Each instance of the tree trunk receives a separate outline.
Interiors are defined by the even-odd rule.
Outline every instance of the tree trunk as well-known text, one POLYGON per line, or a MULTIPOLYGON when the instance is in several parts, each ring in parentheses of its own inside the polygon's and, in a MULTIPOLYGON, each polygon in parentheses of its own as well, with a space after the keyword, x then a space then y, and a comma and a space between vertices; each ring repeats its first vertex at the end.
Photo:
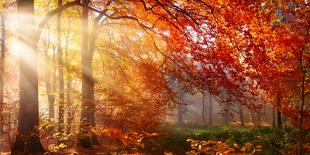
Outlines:
MULTIPOLYGON (((281 113, 279 109, 277 109, 277 126, 281 128, 282 126, 282 120, 281 113)), ((281 99, 279 95, 276 99, 278 100, 276 101, 277 103, 276 102, 277 106, 281 105, 281 99)))
POLYGON ((240 126, 243 127, 244 127, 244 121, 243 108, 241 103, 239 106, 239 110, 240 122, 240 126))
POLYGON ((261 109, 259 109, 259 111, 257 113, 257 127, 260 128, 261 127, 260 122, 261 124, 261 109))
MULTIPOLYGON (((5 69, 4 71, 5 57, 5 38, 6 40, 5 33, 5 16, 3 12, 1 15, 1 45, 0 62, 0 137, 3 137, 4 135, 4 125, 5 125, 4 121, 5 121, 3 112, 4 106, 4 77, 5 69)), ((3 143, 1 140, 0 145, 0 149, 3 145, 3 143)))
MULTIPOLYGON (((55 101, 54 88, 55 90, 55 70, 53 64, 51 68, 47 68, 45 72, 46 80, 46 90, 48 99, 49 111, 49 119, 54 119, 55 115, 54 105, 55 101)), ((47 58, 48 60, 48 57, 47 58)))
POLYGON ((206 112, 205 107, 205 103, 206 93, 204 90, 202 93, 202 120, 203 126, 206 126, 206 113, 205 110, 206 112))
POLYGON ((263 114, 264 120, 266 123, 268 118, 267 115, 268 117, 267 112, 267 106, 265 105, 263 105, 263 114))
POLYGON ((179 102, 177 109, 178 107, 177 119, 177 123, 179 127, 180 127, 184 126, 183 115, 183 110, 182 112, 183 106, 183 94, 184 96, 182 88, 181 83, 182 82, 178 81, 178 88, 179 94, 178 92, 179 98, 180 104, 179 102))
POLYGON ((34 0, 17 0, 18 24, 19 42, 25 47, 23 52, 27 57, 20 56, 20 65, 19 102, 19 108, 18 125, 16 138, 15 143, 12 149, 12 154, 18 154, 18 152, 23 152, 23 154, 38 152, 44 152, 39 136, 39 132, 37 128, 39 124, 39 117, 38 94, 38 88, 37 65, 37 49, 35 41, 35 37, 34 10, 34 0))
POLYGON ((95 115, 94 94, 94 84, 92 68, 92 59, 90 55, 89 48, 89 44, 88 23, 88 8, 89 0, 83 0, 82 2, 83 6, 82 15, 82 42, 81 60, 82 78, 82 96, 81 117, 81 124, 80 130, 81 134, 79 137, 78 142, 78 146, 86 148, 88 148, 92 147, 92 141, 91 143, 92 136, 86 136, 89 135, 93 135, 90 130, 94 125, 95 127, 95 115))
POLYGON ((213 123, 212 120, 213 122, 212 117, 212 113, 213 115, 212 110, 212 95, 209 91, 209 124, 211 127, 213 123))
POLYGON ((67 124, 66 133, 69 134, 71 133, 71 130, 74 116, 73 113, 73 106, 71 100, 71 94, 72 84, 71 79, 72 81, 71 73, 69 57, 68 53, 69 39, 70 34, 71 30, 71 23, 70 18, 67 18, 68 28, 69 28, 66 34, 66 38, 65 53, 66 71, 66 80, 67 78, 66 87, 66 101, 67 119, 67 124))
MULTIPOLYGON (((62 133, 63 131, 64 133, 64 104, 65 100, 64 95, 64 84, 63 65, 63 56, 61 44, 61 16, 62 10, 59 10, 57 14, 57 49, 58 67, 58 71, 59 83, 58 81, 59 91, 58 93, 59 97, 59 124, 58 131, 62 133)), ((61 7, 62 5, 62 0, 58 0, 58 7, 61 7)))
MULTIPOLYGON (((99 20, 103 17, 103 14, 102 14, 95 18, 91 32, 89 38, 88 60, 87 64, 88 64, 89 71, 88 75, 90 80, 89 87, 89 95, 90 103, 89 101, 90 107, 90 112, 91 112, 89 117, 90 117, 91 126, 95 127, 95 110, 96 108, 94 102, 95 98, 94 97, 94 82, 92 69, 93 55, 95 50, 95 46, 98 35, 99 24, 99 20)), ((97 145, 99 144, 99 142, 97 137, 94 132, 93 134, 91 131, 91 140, 92 144, 97 145)), ((107 4, 110 4, 111 0, 110 2, 107 4)))
POLYGON ((45 57, 47 64, 48 65, 52 67, 47 67, 45 70, 45 86, 47 94, 48 101, 48 105, 49 109, 48 110, 49 114, 49 118, 50 120, 54 119, 55 113, 54 107, 55 99, 55 95, 54 95, 56 80, 55 82, 56 76, 55 67, 54 67, 55 65, 53 64, 55 60, 55 52, 53 47, 53 57, 51 61, 49 59, 48 53, 49 45, 51 41, 50 40, 50 30, 48 30, 48 35, 47 48, 45 52, 45 57))
POLYGON ((277 125, 278 127, 282 127, 282 117, 281 113, 277 108, 277 125))
POLYGON ((1 108, 0 115, 0 132, 1 136, 0 134, 1 137, 3 133, 4 121, 3 123, 4 119, 2 112, 3 112, 2 110, 4 103, 3 104, 4 98, 4 75, 5 71, 4 70, 5 52, 5 38, 6 40, 5 33, 5 15, 3 14, 1 14, 1 32, 2 36, 1 39, 1 43, 0 66, 0 110, 1 108))
POLYGON ((275 127, 276 125, 276 110, 273 106, 272 108, 272 127, 275 127))
POLYGON ((227 125, 228 127, 229 123, 229 114, 228 103, 225 107, 224 112, 225 112, 224 116, 225 120, 225 125, 227 125))
POLYGON ((231 96, 230 96, 227 103, 225 103, 224 112, 225 125, 229 126, 229 117, 230 107, 232 103, 232 101, 231 96))
POLYGON ((67 101, 67 129, 66 133, 69 134, 71 133, 71 128, 73 120, 73 107, 71 101, 71 77, 69 69, 69 66, 67 69, 67 75, 66 73, 67 79, 67 89, 66 93, 67 101))
POLYGON ((178 106, 178 110, 177 123, 179 127, 182 127, 184 125, 182 111, 182 104, 184 103, 179 103, 178 106))
MULTIPOLYGON (((298 155, 302 155, 303 153, 303 116, 305 100, 305 84, 306 74, 307 73, 303 72, 303 77, 301 85, 301 100, 300 111, 299 115, 300 114, 299 131, 299 142, 298 151, 298 155)), ((302 58, 301 60, 301 69, 302 67, 302 58)))
POLYGON ((253 122, 252 111, 250 110, 248 110, 249 114, 249 119, 251 123, 251 124, 255 124, 253 122))

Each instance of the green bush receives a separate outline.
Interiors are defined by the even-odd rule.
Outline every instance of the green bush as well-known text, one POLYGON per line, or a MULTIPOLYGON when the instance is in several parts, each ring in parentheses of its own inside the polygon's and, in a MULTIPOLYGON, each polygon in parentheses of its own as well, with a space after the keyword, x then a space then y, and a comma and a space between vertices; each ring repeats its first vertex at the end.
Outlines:
MULTIPOLYGON (((242 146, 246 143, 251 143, 255 145, 263 145, 263 150, 262 154, 276 154, 277 149, 285 152, 289 150, 291 146, 297 143, 298 129, 289 127, 281 128, 272 128, 268 127, 264 128, 230 128, 226 126, 217 126, 219 127, 205 128, 185 128, 167 127, 160 132, 160 136, 156 138, 148 139, 144 139, 145 146, 144 151, 160 154, 164 152, 172 152, 176 154, 184 154, 190 149, 190 145, 187 139, 206 140, 211 140, 222 141, 232 146, 235 144, 242 146)), ((309 133, 305 133, 305 136, 309 135, 309 133)))

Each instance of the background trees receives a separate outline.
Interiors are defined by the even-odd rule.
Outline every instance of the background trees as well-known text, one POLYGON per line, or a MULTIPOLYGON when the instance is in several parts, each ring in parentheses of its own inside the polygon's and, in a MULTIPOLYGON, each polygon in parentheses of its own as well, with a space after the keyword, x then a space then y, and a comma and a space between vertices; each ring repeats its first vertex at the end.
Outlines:
MULTIPOLYGON (((205 125, 208 117, 210 126, 217 123, 214 110, 219 101, 224 109, 223 118, 227 125, 234 125, 234 114, 239 112, 240 126, 246 126, 245 111, 250 110, 250 118, 259 128, 263 123, 261 117, 262 107, 267 105, 276 108, 278 124, 282 124, 281 115, 289 118, 300 130, 299 140, 302 145, 302 130, 307 128, 308 112, 303 109, 308 105, 307 99, 309 92, 309 28, 308 1, 246 1, 215 1, 211 0, 179 1, 141 0, 124 2, 116 0, 99 1, 79 0, 67 2, 60 0, 56 2, 32 1, 17 1, 17 7, 20 18, 18 18, 18 44, 11 43, 19 52, 20 64, 19 124, 15 151, 41 151, 37 129, 31 139, 24 139, 39 125, 39 111, 49 110, 49 120, 42 118, 42 124, 47 125, 55 120, 60 133, 66 130, 68 134, 73 133, 80 129, 79 145, 88 148, 92 147, 94 140, 90 135, 95 135, 93 129, 100 128, 117 128, 120 132, 137 131, 154 131, 163 121, 173 106, 179 105, 178 121, 181 127, 190 122, 186 118, 190 110, 183 110, 198 92, 203 92, 202 120, 205 125), (38 22, 34 23, 34 11, 36 11, 38 22), (41 94, 43 83, 47 93, 41 94), (208 101, 209 108, 205 107, 204 101, 208 101), (179 88, 170 86, 177 83, 179 88), (35 143, 24 143, 29 140, 35 143), (208 111, 209 115, 204 114, 208 111)), ((1 78, 4 73, 1 67, 1 78)), ((53 129, 50 133, 58 133, 53 129)), ((0 92, 0 97, 5 94, 0 92)))

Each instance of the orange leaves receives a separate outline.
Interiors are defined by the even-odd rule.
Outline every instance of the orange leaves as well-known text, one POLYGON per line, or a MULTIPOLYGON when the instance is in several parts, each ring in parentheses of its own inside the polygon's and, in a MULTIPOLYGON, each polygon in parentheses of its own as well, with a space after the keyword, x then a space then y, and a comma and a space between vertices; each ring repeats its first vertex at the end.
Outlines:
POLYGON ((136 50, 138 51, 127 51, 118 56, 125 61, 120 64, 118 59, 110 58, 106 56, 106 63, 111 65, 111 67, 105 69, 104 75, 106 75, 106 81, 99 82, 97 85, 103 87, 102 92, 104 96, 101 101, 98 102, 98 120, 107 125, 122 130, 126 130, 131 129, 139 131, 147 131, 152 129, 161 122, 169 105, 170 97, 170 93, 167 87, 167 82, 160 69, 160 57, 151 51, 145 52, 136 50), (133 57, 127 53, 132 52, 133 57))
POLYGON ((144 148, 143 140, 146 138, 156 137, 159 135, 156 133, 136 132, 133 131, 127 132, 122 131, 118 129, 112 128, 94 128, 93 130, 97 135, 102 136, 108 138, 114 142, 118 142, 123 146, 128 149, 137 148, 141 149, 144 148))
POLYGON ((241 153, 249 155, 253 154, 258 151, 258 152, 261 151, 262 147, 261 145, 257 145, 254 147, 255 146, 251 143, 245 143, 244 146, 239 146, 239 145, 235 143, 231 146, 226 143, 221 141, 209 140, 200 140, 202 141, 189 139, 186 141, 189 141, 191 144, 191 150, 186 154, 193 155, 203 153, 225 154, 226 155, 230 154, 241 153))

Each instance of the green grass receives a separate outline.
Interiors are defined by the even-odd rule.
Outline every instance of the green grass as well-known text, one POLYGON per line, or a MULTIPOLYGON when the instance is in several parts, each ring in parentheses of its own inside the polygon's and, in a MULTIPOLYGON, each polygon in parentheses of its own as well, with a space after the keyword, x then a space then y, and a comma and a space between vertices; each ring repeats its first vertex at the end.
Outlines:
MULTIPOLYGON (((272 128, 268 127, 262 128, 231 128, 227 126, 220 126, 208 128, 180 128, 172 126, 162 128, 160 136, 155 139, 146 139, 145 142, 146 145, 145 150, 146 151, 160 154, 164 152, 173 152, 176 154, 185 154, 190 148, 190 144, 186 141, 187 139, 204 140, 220 140, 232 145, 236 143, 241 146, 248 142, 254 144, 259 144, 263 146, 263 150, 262 154, 276 154, 276 150, 287 151, 292 145, 297 143, 297 139, 298 131, 296 128, 287 127, 283 128, 272 128)), ((305 133, 305 136, 309 136, 309 133, 305 133)))

